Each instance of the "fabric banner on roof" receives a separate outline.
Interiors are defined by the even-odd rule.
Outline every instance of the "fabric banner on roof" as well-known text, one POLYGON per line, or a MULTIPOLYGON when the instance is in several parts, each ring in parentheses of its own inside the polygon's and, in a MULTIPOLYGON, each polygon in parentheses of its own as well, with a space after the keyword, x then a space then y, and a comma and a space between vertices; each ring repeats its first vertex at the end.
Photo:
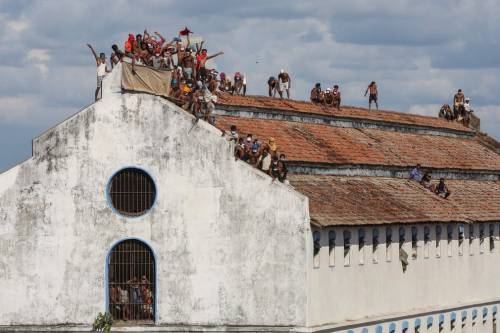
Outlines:
POLYGON ((121 80, 122 89, 130 91, 135 91, 148 93, 160 96, 168 97, 169 89, 170 91, 171 72, 167 70, 161 70, 139 65, 134 65, 135 73, 132 72, 132 64, 123 62, 122 65, 122 82, 121 80))

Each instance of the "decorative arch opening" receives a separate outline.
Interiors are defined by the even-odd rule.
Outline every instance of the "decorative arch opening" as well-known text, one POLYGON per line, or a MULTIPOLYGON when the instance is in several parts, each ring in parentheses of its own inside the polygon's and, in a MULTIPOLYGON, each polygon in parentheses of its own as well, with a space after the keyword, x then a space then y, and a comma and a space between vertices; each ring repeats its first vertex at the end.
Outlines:
POLYGON ((108 273, 108 309, 114 321, 126 321, 139 324, 153 323, 155 318, 156 278, 156 267, 154 255, 150 247, 142 241, 135 239, 127 239, 116 244, 109 253, 107 265, 108 273))

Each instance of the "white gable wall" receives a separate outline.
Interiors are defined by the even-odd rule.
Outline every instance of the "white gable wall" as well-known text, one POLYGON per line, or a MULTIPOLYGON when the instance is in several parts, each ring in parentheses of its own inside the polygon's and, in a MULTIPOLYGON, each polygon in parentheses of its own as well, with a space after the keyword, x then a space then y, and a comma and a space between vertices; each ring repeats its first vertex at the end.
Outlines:
POLYGON ((308 199, 243 163, 233 159, 231 146, 218 130, 201 121, 193 127, 191 115, 161 98, 143 94, 119 94, 120 71, 118 67, 104 82, 103 99, 35 139, 33 158, 0 175, 0 284, 3 290, 0 300, 0 325, 32 324, 91 323, 99 311, 105 311, 105 259, 112 245, 118 241, 131 237, 142 239, 154 250, 157 260, 157 324, 218 325, 306 325, 306 245, 309 235, 308 199), (157 183, 157 203, 147 215, 137 218, 121 218, 110 209, 106 197, 106 187, 111 175, 126 166, 137 166, 147 171, 157 183))

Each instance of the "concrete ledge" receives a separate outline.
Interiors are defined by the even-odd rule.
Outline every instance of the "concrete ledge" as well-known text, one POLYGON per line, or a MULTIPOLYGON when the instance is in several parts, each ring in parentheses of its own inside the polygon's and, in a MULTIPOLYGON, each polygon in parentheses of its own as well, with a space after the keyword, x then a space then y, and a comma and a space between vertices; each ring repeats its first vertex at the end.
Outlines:
POLYGON ((234 116, 248 118, 279 120, 318 124, 323 124, 335 127, 354 128, 368 128, 386 130, 398 132, 424 134, 450 137, 465 138, 470 138, 475 136, 475 132, 463 131, 448 128, 444 128, 421 125, 415 125, 393 122, 358 118, 332 115, 332 116, 310 113, 281 110, 256 108, 254 107, 241 107, 221 105, 216 105, 215 114, 223 116, 234 116))
MULTIPOLYGON (((297 174, 329 175, 342 176, 360 176, 381 177, 404 178, 409 178, 413 166, 409 167, 404 167, 380 165, 358 165, 352 164, 340 165, 324 163, 314 163, 302 161, 288 161, 287 166, 290 173, 297 174)), ((430 171, 434 179, 439 178, 463 180, 500 181, 500 172, 491 170, 474 170, 452 169, 442 169, 423 167, 423 169, 430 171)))

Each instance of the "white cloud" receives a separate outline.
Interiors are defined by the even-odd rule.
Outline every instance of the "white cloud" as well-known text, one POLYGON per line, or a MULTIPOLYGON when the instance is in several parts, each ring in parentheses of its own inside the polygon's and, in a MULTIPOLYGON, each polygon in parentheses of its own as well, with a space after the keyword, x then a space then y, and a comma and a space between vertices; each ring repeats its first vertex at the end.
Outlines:
POLYGON ((21 96, 17 97, 0 97, 0 105, 2 105, 2 108, 0 108, 0 123, 5 123, 9 124, 14 123, 24 122, 28 121, 31 117, 34 110, 36 110, 40 102, 39 98, 35 96, 21 96))
POLYGON ((51 58, 49 50, 45 49, 32 49, 30 50, 29 50, 26 56, 26 59, 29 60, 37 62, 46 62, 50 61, 51 58))

